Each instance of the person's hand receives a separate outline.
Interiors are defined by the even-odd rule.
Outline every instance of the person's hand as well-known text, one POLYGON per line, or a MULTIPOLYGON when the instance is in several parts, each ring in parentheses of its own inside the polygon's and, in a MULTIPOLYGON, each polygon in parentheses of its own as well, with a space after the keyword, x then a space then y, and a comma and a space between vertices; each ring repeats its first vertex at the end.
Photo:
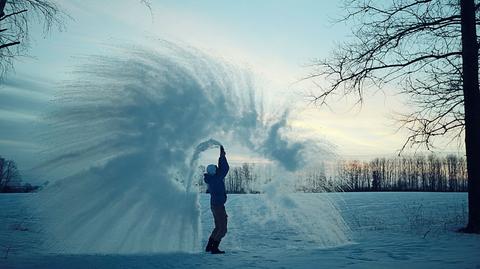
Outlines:
POLYGON ((220 146, 220 156, 225 156, 225 154, 226 154, 223 146, 224 145, 220 146))

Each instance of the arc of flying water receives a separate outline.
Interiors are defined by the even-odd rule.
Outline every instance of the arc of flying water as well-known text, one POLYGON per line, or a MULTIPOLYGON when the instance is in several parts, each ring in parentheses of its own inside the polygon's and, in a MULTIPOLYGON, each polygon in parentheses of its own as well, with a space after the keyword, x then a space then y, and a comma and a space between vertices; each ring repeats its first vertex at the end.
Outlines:
POLYGON ((198 144, 196 147, 191 159, 190 164, 190 171, 187 177, 186 188, 186 192, 191 192, 193 180, 194 173, 197 166, 200 155, 203 152, 210 149, 222 146, 222 144, 218 141, 211 138, 211 139, 205 141, 198 144))

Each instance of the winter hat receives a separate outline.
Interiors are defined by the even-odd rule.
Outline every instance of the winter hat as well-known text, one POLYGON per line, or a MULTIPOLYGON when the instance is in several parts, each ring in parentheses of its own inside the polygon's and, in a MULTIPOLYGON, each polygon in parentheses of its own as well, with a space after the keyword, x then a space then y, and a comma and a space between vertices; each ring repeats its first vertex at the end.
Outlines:
POLYGON ((216 169, 217 169, 216 165, 212 164, 208 165, 206 170, 208 174, 213 175, 216 173, 216 169))

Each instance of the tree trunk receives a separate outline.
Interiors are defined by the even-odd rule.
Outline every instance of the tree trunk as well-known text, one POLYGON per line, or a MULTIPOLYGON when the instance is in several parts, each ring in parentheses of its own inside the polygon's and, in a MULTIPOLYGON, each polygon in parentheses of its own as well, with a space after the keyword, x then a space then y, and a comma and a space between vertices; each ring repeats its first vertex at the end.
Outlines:
POLYGON ((6 4, 6 0, 0 0, 0 18, 4 16, 5 15, 4 10, 4 8, 6 4))
POLYGON ((467 164, 468 182, 468 207, 469 211, 467 228, 461 229, 465 232, 476 233, 480 233, 480 136, 480 109, 477 108, 480 104, 480 96, 478 74, 478 49, 475 19, 475 5, 474 0, 460 0, 461 8, 462 55, 463 81, 464 104, 465 108, 465 140, 467 164))

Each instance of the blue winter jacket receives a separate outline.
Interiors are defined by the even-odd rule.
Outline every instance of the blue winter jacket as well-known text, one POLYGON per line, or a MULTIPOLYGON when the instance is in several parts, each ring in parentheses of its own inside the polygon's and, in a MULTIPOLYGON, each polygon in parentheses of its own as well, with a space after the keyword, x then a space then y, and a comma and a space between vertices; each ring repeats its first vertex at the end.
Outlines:
POLYGON ((208 189, 210 193, 211 197, 210 201, 212 205, 224 205, 227 199, 224 180, 229 170, 229 165, 225 156, 221 156, 218 161, 218 165, 216 173, 212 175, 205 173, 204 176, 204 180, 208 185, 208 189))

